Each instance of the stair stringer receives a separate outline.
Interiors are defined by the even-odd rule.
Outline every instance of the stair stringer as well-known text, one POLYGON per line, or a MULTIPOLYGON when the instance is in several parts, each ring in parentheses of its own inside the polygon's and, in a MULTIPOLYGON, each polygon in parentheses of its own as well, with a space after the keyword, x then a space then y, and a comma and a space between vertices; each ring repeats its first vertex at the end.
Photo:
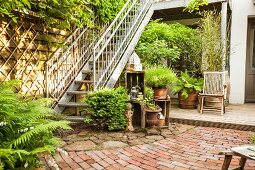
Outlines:
POLYGON ((64 111, 65 107, 59 107, 58 103, 63 102, 70 102, 70 101, 74 95, 68 95, 67 92, 70 91, 74 91, 78 90, 80 86, 79 84, 75 84, 75 81, 78 80, 83 80, 85 79, 87 75, 82 73, 82 70, 88 70, 89 66, 88 65, 88 61, 85 65, 79 72, 75 78, 71 83, 70 85, 64 93, 63 95, 54 108, 54 110, 58 113, 62 113, 64 111))
POLYGON ((129 45, 126 49, 121 59, 114 70, 111 76, 106 84, 106 87, 109 88, 113 88, 115 85, 117 81, 120 76, 120 75, 125 67, 126 64, 129 58, 134 51, 135 47, 137 44, 146 26, 149 22, 152 16, 154 11, 153 6, 152 4, 151 6, 147 12, 147 13, 144 18, 137 30, 129 44, 129 45))

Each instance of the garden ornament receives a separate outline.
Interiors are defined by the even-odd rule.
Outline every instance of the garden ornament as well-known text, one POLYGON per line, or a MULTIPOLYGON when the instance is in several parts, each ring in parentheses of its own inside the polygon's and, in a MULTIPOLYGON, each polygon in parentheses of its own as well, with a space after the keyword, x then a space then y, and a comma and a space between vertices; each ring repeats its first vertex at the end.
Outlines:
POLYGON ((126 130, 129 131, 134 131, 134 128, 132 124, 132 115, 133 117, 132 104, 130 103, 128 103, 128 108, 125 114, 127 119, 127 125, 126 130))

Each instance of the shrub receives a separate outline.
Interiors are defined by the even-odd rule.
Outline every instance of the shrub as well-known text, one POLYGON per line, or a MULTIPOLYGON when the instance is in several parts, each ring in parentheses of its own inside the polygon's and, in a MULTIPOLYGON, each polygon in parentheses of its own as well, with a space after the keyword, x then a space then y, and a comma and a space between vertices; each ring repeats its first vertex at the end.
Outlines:
POLYGON ((169 68, 161 66, 157 66, 149 68, 145 72, 145 79, 146 83, 149 87, 153 87, 160 88, 169 86, 175 81, 176 77, 175 73, 169 68))
POLYGON ((55 147, 60 141, 59 139, 53 136, 53 131, 59 128, 64 129, 71 129, 69 126, 67 121, 55 121, 51 120, 53 110, 47 107, 47 103, 50 101, 46 99, 32 100, 26 98, 22 95, 14 92, 13 88, 19 84, 17 81, 12 81, 6 82, 0 85, 0 169, 14 169, 18 167, 22 167, 26 166, 34 168, 38 166, 38 162, 37 153, 47 152, 54 153, 55 147))
POLYGON ((121 130, 125 129, 127 122, 126 123, 125 111, 127 107, 127 102, 128 98, 127 91, 123 88, 120 87, 116 89, 103 89, 94 91, 89 93, 85 101, 87 103, 91 106, 88 110, 91 114, 90 117, 86 118, 85 121, 86 122, 94 121, 100 128, 108 128, 108 130, 121 130))
MULTIPOLYGON (((171 65, 176 65, 182 61, 181 56, 186 57, 185 64, 186 68, 183 69, 183 71, 186 69, 190 70, 191 67, 195 73, 200 66, 201 60, 201 40, 198 31, 194 29, 190 28, 178 23, 172 24, 160 23, 159 19, 149 23, 142 35, 136 47, 136 52, 141 58, 142 62, 151 65, 162 63, 163 60, 168 59, 173 64, 171 65)), ((183 61, 181 66, 179 67, 183 67, 183 61)))

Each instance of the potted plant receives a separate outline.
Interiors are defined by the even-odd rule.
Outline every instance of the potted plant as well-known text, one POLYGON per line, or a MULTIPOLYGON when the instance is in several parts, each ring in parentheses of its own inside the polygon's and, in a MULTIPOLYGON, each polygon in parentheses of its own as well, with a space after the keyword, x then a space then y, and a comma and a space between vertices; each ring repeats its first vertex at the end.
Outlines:
POLYGON ((155 67, 151 67, 146 70, 145 71, 145 81, 147 86, 151 87, 154 91, 154 98, 161 99, 165 99, 167 96, 167 87, 168 87, 175 81, 176 77, 175 73, 169 68, 162 66, 153 66, 155 67))
POLYGON ((144 110, 146 113, 146 121, 149 125, 154 126, 160 125, 159 124, 159 115, 162 110, 159 106, 154 104, 153 101, 153 93, 154 93, 152 89, 153 88, 146 87, 145 90, 145 96, 144 100, 140 101, 142 104, 144 108, 144 110))
POLYGON ((203 79, 190 76, 188 72, 186 71, 184 72, 182 72, 176 81, 174 86, 173 87, 173 91, 177 93, 178 93, 179 104, 180 108, 187 109, 194 109, 196 105, 196 102, 198 98, 198 93, 202 90, 203 84, 203 79))

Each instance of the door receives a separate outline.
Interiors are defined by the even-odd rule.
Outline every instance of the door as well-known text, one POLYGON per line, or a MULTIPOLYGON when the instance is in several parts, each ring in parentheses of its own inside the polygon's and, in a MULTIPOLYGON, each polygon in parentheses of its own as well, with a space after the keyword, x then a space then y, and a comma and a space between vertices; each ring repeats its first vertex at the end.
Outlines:
POLYGON ((251 20, 249 20, 248 29, 247 46, 247 50, 246 67, 246 77, 245 98, 245 102, 255 102, 255 19, 251 20))

